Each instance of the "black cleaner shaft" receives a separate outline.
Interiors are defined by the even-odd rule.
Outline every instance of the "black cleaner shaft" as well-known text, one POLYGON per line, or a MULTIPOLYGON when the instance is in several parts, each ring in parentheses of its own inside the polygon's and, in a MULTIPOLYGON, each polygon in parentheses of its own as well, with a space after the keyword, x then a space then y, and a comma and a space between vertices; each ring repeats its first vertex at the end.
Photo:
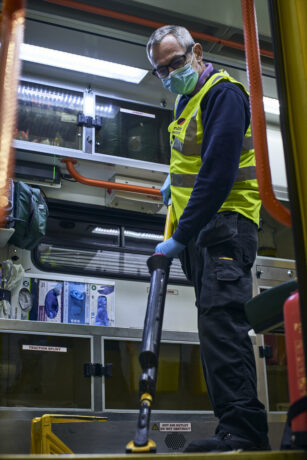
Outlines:
POLYGON ((164 310, 165 299, 170 266, 171 260, 164 255, 160 254, 155 254, 148 259, 147 263, 151 276, 151 282, 144 325, 141 352, 140 350, 139 359, 140 363, 143 370, 158 366, 159 351, 164 310))
POLYGON ((151 453, 156 452, 156 444, 152 440, 148 438, 148 433, 151 410, 151 405, 154 398, 156 385, 160 344, 162 326, 167 285, 171 260, 162 254, 155 254, 148 259, 147 263, 151 276, 150 291, 149 291, 146 314, 144 323, 143 336, 139 360, 142 368, 142 372, 139 382, 140 401, 141 403, 136 432, 134 440, 129 442, 126 447, 126 453, 151 453))

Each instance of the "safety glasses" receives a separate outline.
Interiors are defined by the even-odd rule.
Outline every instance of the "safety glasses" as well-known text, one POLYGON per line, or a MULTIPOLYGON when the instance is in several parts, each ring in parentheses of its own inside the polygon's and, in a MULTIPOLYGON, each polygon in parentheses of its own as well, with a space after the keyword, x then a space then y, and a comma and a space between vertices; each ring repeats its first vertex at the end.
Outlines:
POLYGON ((194 45, 190 45, 184 54, 174 57, 168 65, 161 66, 156 68, 152 70, 152 74, 158 78, 162 79, 165 78, 169 75, 169 68, 173 69, 174 70, 178 69, 182 67, 186 64, 187 58, 187 56, 191 51, 194 45))

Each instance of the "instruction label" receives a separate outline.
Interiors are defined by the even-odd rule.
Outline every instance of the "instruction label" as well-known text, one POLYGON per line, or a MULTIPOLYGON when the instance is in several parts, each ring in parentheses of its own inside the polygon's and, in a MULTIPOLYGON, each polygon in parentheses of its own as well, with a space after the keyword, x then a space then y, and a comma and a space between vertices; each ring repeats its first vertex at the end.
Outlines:
POLYGON ((160 431, 169 432, 191 432, 191 423, 185 422, 187 423, 160 423, 159 425, 159 429, 160 431))
MULTIPOLYGON (((178 289, 167 289, 166 293, 172 295, 179 295, 179 293, 178 289)), ((147 287, 147 293, 151 292, 150 291, 150 287, 147 287)))
POLYGON ((46 346, 34 345, 22 345, 22 350, 35 351, 55 352, 67 352, 67 347, 46 346))

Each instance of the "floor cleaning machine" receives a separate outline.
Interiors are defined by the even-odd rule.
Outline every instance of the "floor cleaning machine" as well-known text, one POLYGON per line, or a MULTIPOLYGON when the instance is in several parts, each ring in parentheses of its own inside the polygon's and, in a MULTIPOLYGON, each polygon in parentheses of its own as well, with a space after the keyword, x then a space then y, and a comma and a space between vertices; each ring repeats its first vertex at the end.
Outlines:
MULTIPOLYGON (((148 433, 152 403, 154 401, 156 385, 161 334, 163 319, 165 299, 171 259, 162 254, 154 254, 148 259, 147 263, 151 277, 150 287, 144 324, 142 342, 139 358, 142 371, 139 382, 140 406, 135 437, 126 445, 126 453, 152 453, 156 452, 156 446, 155 442, 148 438, 148 433)), ((172 227, 171 206, 168 206, 163 241, 169 238, 172 233, 172 227)))

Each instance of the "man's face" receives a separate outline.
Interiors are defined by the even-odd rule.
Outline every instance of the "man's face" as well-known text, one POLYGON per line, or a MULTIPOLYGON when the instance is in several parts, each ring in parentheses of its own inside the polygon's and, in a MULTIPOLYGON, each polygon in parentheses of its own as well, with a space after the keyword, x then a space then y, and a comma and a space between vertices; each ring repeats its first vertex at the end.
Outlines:
POLYGON ((200 75, 203 70, 202 58, 203 54, 202 46, 198 43, 191 45, 188 49, 184 48, 180 45, 172 34, 169 34, 164 37, 159 44, 154 45, 151 49, 151 58, 154 69, 161 69, 161 74, 156 74, 159 78, 163 78, 167 77, 169 73, 183 66, 188 63, 190 63, 193 69, 200 75))

